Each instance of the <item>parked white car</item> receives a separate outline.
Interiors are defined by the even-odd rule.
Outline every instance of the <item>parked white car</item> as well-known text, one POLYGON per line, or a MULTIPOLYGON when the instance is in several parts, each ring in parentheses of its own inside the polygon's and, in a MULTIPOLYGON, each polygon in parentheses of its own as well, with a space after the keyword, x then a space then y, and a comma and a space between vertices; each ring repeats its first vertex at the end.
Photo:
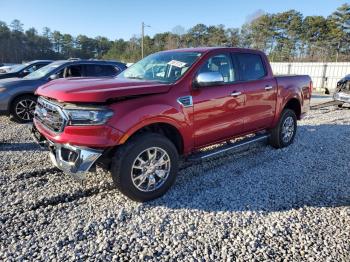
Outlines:
POLYGON ((0 67, 0 73, 8 73, 11 69, 12 68, 18 64, 12 64, 10 65, 5 65, 0 67))

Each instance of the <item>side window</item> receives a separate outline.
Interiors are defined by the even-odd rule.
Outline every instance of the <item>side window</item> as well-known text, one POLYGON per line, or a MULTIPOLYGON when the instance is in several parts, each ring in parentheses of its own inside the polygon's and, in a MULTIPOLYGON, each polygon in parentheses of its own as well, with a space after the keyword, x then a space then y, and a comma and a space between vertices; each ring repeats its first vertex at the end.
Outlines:
POLYGON ((260 55, 256 54, 243 54, 245 53, 239 54, 240 53, 234 55, 237 59, 239 64, 240 72, 240 77, 242 81, 257 80, 262 78, 266 75, 266 71, 262 60, 260 55))
POLYGON ((107 71, 109 76, 115 76, 119 74, 121 70, 121 69, 116 66, 109 65, 105 67, 107 68, 106 69, 107 71))
POLYGON ((64 68, 55 73, 57 76, 58 74, 58 78, 63 78, 64 76, 64 74, 66 70, 66 68, 64 68))
POLYGON ((26 69, 26 72, 27 70, 30 74, 31 73, 37 70, 46 65, 47 64, 38 64, 34 65, 26 69))
POLYGON ((236 81, 235 76, 235 71, 230 56, 226 54, 219 54, 221 55, 216 55, 209 58, 202 66, 199 71, 199 73, 208 72, 219 72, 223 77, 225 83, 228 83, 236 81))
POLYGON ((69 66, 65 68, 64 68, 63 72, 63 76, 64 78, 73 77, 81 77, 82 75, 82 66, 80 65, 73 65, 69 66))
POLYGON ((48 65, 46 64, 38 64, 35 66, 35 70, 33 71, 35 71, 43 67, 44 66, 48 65))
POLYGON ((39 65, 33 65, 29 67, 24 71, 26 71, 30 73, 34 72, 35 71, 40 68, 39 65))
POLYGON ((113 76, 117 75, 117 71, 115 67, 110 65, 86 65, 86 76, 94 76, 98 77, 105 76, 113 76))

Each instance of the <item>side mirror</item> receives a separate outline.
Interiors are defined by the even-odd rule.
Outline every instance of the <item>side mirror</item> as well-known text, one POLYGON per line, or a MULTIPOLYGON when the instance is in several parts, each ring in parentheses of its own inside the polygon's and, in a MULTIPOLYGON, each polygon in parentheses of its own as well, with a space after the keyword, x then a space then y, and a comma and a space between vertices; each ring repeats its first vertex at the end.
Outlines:
POLYGON ((59 75, 57 74, 53 74, 49 76, 49 80, 52 80, 59 79, 59 75))
POLYGON ((224 79, 221 73, 217 72, 202 72, 204 73, 199 73, 196 77, 194 83, 195 85, 193 86, 201 87, 212 86, 216 85, 220 85, 224 84, 224 79))
POLYGON ((23 76, 23 77, 28 75, 29 73, 30 75, 30 71, 28 70, 24 70, 21 72, 21 76, 23 76))

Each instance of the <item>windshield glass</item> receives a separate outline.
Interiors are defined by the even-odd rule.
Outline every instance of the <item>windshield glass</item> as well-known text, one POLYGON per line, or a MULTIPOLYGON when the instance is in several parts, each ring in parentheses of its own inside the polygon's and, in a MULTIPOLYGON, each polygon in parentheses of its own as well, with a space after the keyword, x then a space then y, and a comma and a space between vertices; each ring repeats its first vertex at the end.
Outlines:
POLYGON ((22 64, 18 65, 15 66, 10 68, 9 71, 11 73, 18 72, 22 70, 29 65, 27 62, 26 64, 22 64))
POLYGON ((31 73, 24 77, 26 79, 38 79, 43 77, 50 73, 62 64, 64 62, 56 62, 49 64, 31 73))
POLYGON ((201 53, 195 52, 181 52, 178 51, 174 52, 163 52, 150 55, 136 63, 117 76, 120 78, 136 79, 156 81, 169 83, 173 83, 183 76, 184 74, 193 64, 201 55, 201 53))

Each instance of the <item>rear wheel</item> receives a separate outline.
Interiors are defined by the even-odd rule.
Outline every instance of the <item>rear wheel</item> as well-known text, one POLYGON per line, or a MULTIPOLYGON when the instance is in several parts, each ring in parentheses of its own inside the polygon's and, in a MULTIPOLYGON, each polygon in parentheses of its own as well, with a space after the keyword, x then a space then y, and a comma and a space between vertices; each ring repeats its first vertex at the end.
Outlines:
POLYGON ((297 119, 296 115, 294 111, 290 109, 284 109, 281 114, 280 120, 279 121, 276 127, 271 130, 270 139, 269 141, 272 146, 276 148, 281 148, 285 147, 289 145, 293 142, 296 132, 297 128, 297 119))
POLYGON ((338 104, 338 108, 342 108, 343 106, 343 104, 338 104))
POLYGON ((11 105, 10 111, 11 115, 14 119, 16 122, 23 123, 31 122, 34 116, 34 112, 36 104, 36 97, 32 95, 25 95, 14 99, 14 100, 11 105))
POLYGON ((118 148, 113 158, 111 170, 113 180, 116 186, 123 194, 136 201, 142 202, 151 200, 160 197, 168 190, 175 180, 178 168, 178 154, 176 149, 172 142, 165 137, 161 135, 153 133, 146 133, 133 138, 128 142, 118 148))

